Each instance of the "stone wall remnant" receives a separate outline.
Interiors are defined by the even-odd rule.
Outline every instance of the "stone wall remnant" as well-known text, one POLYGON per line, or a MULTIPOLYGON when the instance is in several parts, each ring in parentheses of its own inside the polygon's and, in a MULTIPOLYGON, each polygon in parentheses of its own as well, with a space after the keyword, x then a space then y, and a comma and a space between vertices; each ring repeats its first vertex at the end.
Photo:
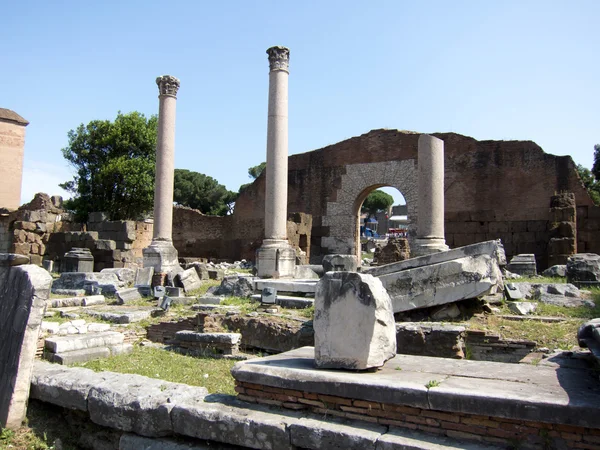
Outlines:
POLYGON ((46 301, 49 297, 52 278, 48 272, 37 266, 28 264, 28 258, 21 255, 2 253, 0 257, 0 417, 0 428, 17 429, 25 418, 33 366, 42 319, 45 311, 46 301))

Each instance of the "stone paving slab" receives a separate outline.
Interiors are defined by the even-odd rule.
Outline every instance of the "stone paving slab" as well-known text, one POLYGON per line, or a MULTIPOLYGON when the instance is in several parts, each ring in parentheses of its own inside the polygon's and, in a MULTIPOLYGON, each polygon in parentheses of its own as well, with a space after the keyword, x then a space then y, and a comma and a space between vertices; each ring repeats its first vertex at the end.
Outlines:
MULTIPOLYGON (((302 309, 309 308, 314 305, 314 298, 300 297, 293 296, 277 295, 276 302, 279 305, 284 308, 295 309, 302 309)), ((257 301, 261 302, 262 294, 255 294, 251 296, 251 299, 257 301)))
POLYGON ((126 324, 140 321, 151 317, 153 312, 157 308, 151 307, 114 307, 114 308, 103 310, 87 310, 85 314, 104 320, 119 324, 126 324))
POLYGON ((114 331, 105 331, 107 332, 80 334, 54 337, 50 337, 45 340, 45 349, 53 353, 61 353, 71 351, 122 344, 124 340, 124 334, 114 331))
POLYGON ((299 349, 260 359, 238 362, 231 371, 236 380, 281 388, 306 391, 363 400, 405 405, 448 412, 457 412, 543 422, 569 424, 600 429, 600 383, 591 370, 558 365, 554 366, 541 365, 537 366, 404 355, 397 355, 376 372, 361 372, 322 370, 315 369, 313 347, 304 347, 299 349), (439 383, 436 387, 426 388, 431 381, 439 383))

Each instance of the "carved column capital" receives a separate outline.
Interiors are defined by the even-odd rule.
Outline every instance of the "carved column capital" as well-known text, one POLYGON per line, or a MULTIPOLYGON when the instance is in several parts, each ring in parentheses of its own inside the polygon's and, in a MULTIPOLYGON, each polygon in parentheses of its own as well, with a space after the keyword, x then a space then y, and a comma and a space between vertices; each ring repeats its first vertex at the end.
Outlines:
POLYGON ((268 49, 267 50, 268 57, 270 66, 270 71, 282 70, 289 73, 289 49, 285 47, 279 46, 275 46, 268 49))
POLYGON ((159 88, 159 92, 160 92, 159 96, 164 95, 170 96, 176 98, 177 93, 180 86, 180 81, 176 77, 169 75, 164 75, 156 78, 156 82, 159 88))

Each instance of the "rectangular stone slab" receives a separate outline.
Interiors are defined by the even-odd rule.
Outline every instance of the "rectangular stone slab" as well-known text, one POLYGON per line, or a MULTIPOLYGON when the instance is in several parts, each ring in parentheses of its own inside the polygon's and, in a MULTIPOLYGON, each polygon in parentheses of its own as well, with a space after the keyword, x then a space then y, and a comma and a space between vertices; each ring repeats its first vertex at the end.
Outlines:
POLYGON ((398 355, 375 373, 359 373, 348 371, 318 370, 314 368, 313 347, 305 347, 265 358, 236 363, 231 372, 237 381, 354 399, 410 406, 446 412, 464 413, 520 420, 537 421, 595 428, 600 428, 600 384, 589 370, 576 367, 515 364, 403 355, 398 355), (436 387, 425 387, 433 380, 438 382, 436 387))
POLYGON ((506 258, 504 253, 504 249, 500 241, 487 241, 460 247, 443 252, 435 253, 385 265, 364 269, 361 273, 369 274, 379 277, 387 274, 449 261, 469 256, 488 255, 497 255, 499 260, 500 265, 506 264, 506 258))
POLYGON ((52 353, 59 353, 98 347, 103 347, 122 344, 124 340, 124 335, 118 332, 106 331, 108 332, 97 333, 81 334, 66 336, 47 338, 45 342, 45 348, 52 353))

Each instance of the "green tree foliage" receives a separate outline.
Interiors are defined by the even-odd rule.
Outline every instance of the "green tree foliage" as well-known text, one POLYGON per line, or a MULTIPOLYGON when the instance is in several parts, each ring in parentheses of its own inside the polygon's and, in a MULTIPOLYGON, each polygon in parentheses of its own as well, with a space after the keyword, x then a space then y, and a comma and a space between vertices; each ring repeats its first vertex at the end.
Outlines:
POLYGON ((223 216, 231 213, 233 208, 233 204, 237 198, 237 194, 226 189, 226 187, 218 183, 214 178, 197 172, 181 169, 175 169, 174 196, 174 201, 181 205, 190 207, 198 210, 205 214, 223 216))
POLYGON ((262 162, 262 163, 256 166, 250 167, 248 170, 248 174, 250 178, 255 179, 259 177, 266 167, 266 162, 262 162))
POLYGON ((63 155, 76 170, 76 174, 73 179, 60 185, 64 189, 73 194, 73 198, 64 205, 74 211, 79 221, 86 221, 89 213, 95 211, 105 211, 112 220, 135 219, 153 209, 155 154, 157 131, 157 116, 147 118, 139 112, 124 114, 119 112, 114 122, 107 120, 93 120, 86 125, 82 124, 75 130, 68 131, 68 146, 62 149, 63 155))
POLYGON ((595 205, 600 205, 600 182, 589 169, 586 168, 581 165, 577 165, 577 170, 582 181, 589 194, 593 201, 595 205))
POLYGON ((594 160, 593 164, 592 169, 591 171, 597 181, 600 181, 600 144, 596 144, 594 147, 594 160))
POLYGON ((389 207, 393 205, 394 201, 393 197, 385 192, 380 190, 373 190, 367 197, 363 203, 361 209, 361 213, 368 213, 369 216, 377 214, 378 212, 387 211, 389 207))

